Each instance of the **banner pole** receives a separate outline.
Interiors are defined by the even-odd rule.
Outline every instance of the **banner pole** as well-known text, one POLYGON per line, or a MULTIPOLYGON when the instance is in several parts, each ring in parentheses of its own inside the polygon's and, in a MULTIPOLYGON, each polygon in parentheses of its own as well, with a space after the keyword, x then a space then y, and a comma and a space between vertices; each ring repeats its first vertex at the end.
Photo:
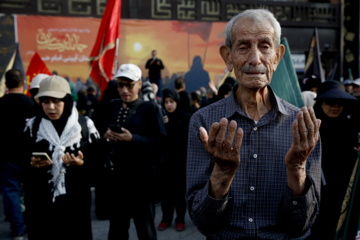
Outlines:
POLYGON ((113 73, 114 76, 116 72, 117 72, 118 66, 118 56, 119 42, 119 38, 116 38, 116 43, 115 58, 115 67, 113 73))

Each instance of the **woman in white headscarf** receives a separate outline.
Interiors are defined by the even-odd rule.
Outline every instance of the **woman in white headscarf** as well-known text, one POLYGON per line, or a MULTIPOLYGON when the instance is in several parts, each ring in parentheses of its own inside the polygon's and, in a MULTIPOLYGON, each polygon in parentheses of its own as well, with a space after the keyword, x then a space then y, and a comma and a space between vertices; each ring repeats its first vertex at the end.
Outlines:
POLYGON ((25 161, 24 183, 25 215, 29 240, 34 239, 92 239, 92 234, 90 213, 91 197, 89 175, 91 154, 86 154, 90 144, 99 139, 99 134, 90 118, 80 116, 73 103, 69 84, 64 78, 55 75, 44 79, 40 84, 39 91, 35 98, 38 98, 41 106, 41 114, 29 120, 26 125, 25 132, 29 139, 27 149, 29 156, 25 161), (46 153, 50 159, 43 158, 33 154, 35 152, 46 153))

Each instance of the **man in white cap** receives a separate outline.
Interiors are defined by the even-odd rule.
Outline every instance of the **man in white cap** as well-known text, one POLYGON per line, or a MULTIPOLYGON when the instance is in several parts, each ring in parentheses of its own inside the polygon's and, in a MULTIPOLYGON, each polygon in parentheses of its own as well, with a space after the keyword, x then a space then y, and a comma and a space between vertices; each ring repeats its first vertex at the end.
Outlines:
POLYGON ((50 76, 51 75, 40 73, 39 73, 32 79, 30 88, 29 93, 30 91, 31 96, 37 104, 39 104, 39 100, 38 98, 34 98, 37 93, 38 93, 40 84, 42 80, 50 76))
POLYGON ((159 154, 162 143, 166 134, 160 109, 154 101, 143 101, 139 96, 142 84, 140 68, 133 64, 122 64, 115 76, 120 99, 113 100, 109 103, 108 107, 103 116, 103 122, 97 126, 98 129, 105 143, 110 146, 110 150, 107 152, 106 163, 111 173, 108 183, 111 189, 110 196, 110 204, 111 208, 110 217, 110 226, 108 239, 128 239, 129 236, 128 231, 130 224, 130 219, 133 218, 139 239, 157 239, 156 230, 154 222, 155 211, 154 198, 155 175, 154 170, 160 158, 159 154))
POLYGON ((352 84, 353 88, 352 89, 352 95, 359 99, 360 99, 360 78, 358 78, 354 80, 352 84))

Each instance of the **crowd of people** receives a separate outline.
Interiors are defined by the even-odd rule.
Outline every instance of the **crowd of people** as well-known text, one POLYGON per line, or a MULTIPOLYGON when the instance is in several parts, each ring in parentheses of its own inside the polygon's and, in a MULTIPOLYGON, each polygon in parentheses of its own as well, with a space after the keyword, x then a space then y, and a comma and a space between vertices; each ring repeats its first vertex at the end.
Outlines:
POLYGON ((360 121, 359 114, 360 107, 359 96, 356 91, 358 80, 346 80, 342 83, 334 80, 328 80, 322 83, 318 76, 313 75, 309 79, 305 79, 305 83, 302 89, 302 94, 305 106, 313 107, 317 118, 321 119, 320 133, 322 145, 322 176, 320 210, 317 220, 314 226, 312 235, 313 239, 334 239, 341 214, 345 209, 343 203, 358 156, 360 140, 359 137, 360 129, 358 123, 360 121))
POLYGON ((269 85, 273 74, 286 50, 280 43, 281 27, 271 12, 263 9, 245 10, 231 19, 225 28, 225 45, 220 47, 220 54, 230 72, 234 71, 236 78, 228 77, 220 87, 204 86, 191 93, 186 90, 186 79, 180 76, 175 80, 173 89, 162 88, 160 71, 164 66, 155 49, 146 64, 150 78, 144 80, 139 66, 129 63, 121 65, 99 100, 93 85, 78 91, 75 101, 69 81, 62 76, 39 74, 33 80, 30 91, 31 97, 24 95, 24 82, 18 69, 6 71, 7 94, 0 99, 0 108, 3 114, 0 120, 2 136, 1 145, 5 150, 1 158, 1 187, 5 211, 15 240, 21 240, 26 232, 29 240, 54 239, 92 239, 90 211, 92 186, 95 190, 95 214, 99 220, 109 219, 108 239, 129 239, 130 219, 133 219, 138 239, 157 239, 157 230, 164 231, 174 222, 176 231, 184 231, 186 210, 206 240, 225 239, 334 239, 343 201, 359 150, 359 100, 355 90, 359 81, 352 81, 353 91, 338 81, 321 82, 316 76, 307 80, 302 93, 305 106, 300 109, 279 98, 269 85), (162 212, 161 222, 156 226, 154 220, 156 203, 160 203, 162 212))

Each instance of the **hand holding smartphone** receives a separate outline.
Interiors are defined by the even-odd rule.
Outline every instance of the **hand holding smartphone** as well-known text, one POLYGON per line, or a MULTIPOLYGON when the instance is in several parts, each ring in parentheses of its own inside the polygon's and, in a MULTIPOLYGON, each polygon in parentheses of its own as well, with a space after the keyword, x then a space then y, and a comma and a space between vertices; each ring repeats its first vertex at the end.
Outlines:
POLYGON ((42 161, 47 160, 51 163, 49 164, 53 164, 53 162, 51 158, 50 158, 46 152, 34 152, 31 154, 35 157, 37 157, 41 158, 42 161))
POLYGON ((120 125, 116 124, 110 124, 109 127, 111 131, 118 133, 123 133, 123 131, 121 129, 120 125))

